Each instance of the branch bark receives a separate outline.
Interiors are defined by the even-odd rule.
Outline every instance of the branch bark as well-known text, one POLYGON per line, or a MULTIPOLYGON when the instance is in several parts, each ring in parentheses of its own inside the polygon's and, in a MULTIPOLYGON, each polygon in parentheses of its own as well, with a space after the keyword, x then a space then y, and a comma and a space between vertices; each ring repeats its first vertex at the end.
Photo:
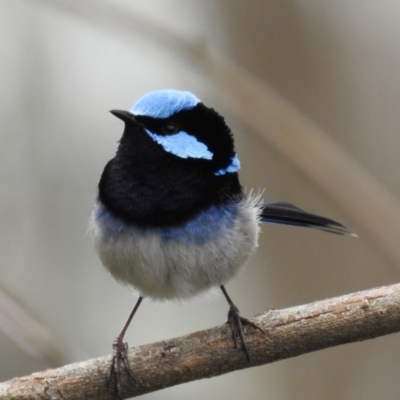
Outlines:
MULTIPOLYGON (((125 372, 122 381, 123 393, 125 397, 133 397, 179 384, 205 378, 209 378, 237 370, 265 364, 314 351, 347 343, 369 339, 400 331, 400 283, 281 310, 271 310, 252 319, 267 333, 248 328, 246 333, 251 359, 251 363, 247 362, 243 352, 234 348, 228 326, 224 325, 185 336, 130 349, 128 355, 131 367, 136 379, 134 385, 125 372)), ((71 399, 75 400, 93 398, 100 400, 111 398, 106 383, 110 356, 103 357, 69 365, 19 378, 0 384, 0 400, 17 399, 71 399)))

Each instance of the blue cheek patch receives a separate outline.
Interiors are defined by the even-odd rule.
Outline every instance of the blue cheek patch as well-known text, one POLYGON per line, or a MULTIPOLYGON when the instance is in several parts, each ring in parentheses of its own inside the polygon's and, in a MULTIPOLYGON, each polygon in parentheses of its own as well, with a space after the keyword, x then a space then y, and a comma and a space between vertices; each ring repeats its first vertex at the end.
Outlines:
POLYGON ((145 129, 148 135, 157 143, 162 146, 165 151, 170 153, 181 158, 190 158, 211 160, 213 157, 213 153, 209 151, 207 146, 203 143, 198 141, 195 137, 190 135, 183 131, 177 133, 172 135, 162 135, 156 134, 145 129))
POLYGON ((153 91, 148 93, 142 97, 131 107, 130 112, 136 115, 157 118, 168 118, 180 111, 193 108, 201 102, 197 97, 188 91, 170 90, 160 90, 158 91, 153 91))
POLYGON ((231 162, 228 166, 228 167, 221 169, 214 173, 214 175, 219 176, 223 175, 227 173, 232 173, 237 172, 240 168, 240 162, 236 154, 231 160, 231 162))

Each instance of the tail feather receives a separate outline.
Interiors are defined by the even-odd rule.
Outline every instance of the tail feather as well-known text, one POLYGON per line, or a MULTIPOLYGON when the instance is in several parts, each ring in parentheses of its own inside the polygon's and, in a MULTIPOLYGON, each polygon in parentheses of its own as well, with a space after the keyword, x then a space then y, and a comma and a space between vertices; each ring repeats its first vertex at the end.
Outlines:
POLYGON ((356 236, 349 231, 345 226, 333 220, 309 213, 287 202, 281 201, 264 201, 262 211, 260 217, 262 222, 282 224, 297 226, 314 228, 328 232, 343 235, 349 235, 356 236))

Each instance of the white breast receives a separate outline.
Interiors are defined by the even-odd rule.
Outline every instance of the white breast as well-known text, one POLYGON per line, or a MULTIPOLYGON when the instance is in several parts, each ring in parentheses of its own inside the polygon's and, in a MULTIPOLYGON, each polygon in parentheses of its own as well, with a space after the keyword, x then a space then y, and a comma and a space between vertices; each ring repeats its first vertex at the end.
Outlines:
POLYGON ((220 207, 212 213, 204 212, 187 226, 176 228, 161 228, 153 229, 128 226, 119 219, 110 215, 99 201, 95 206, 91 220, 91 230, 96 249, 104 265, 117 280, 131 285, 139 291, 142 296, 158 299, 178 299, 189 298, 210 288, 225 283, 235 275, 258 245, 260 202, 258 197, 246 196, 242 201, 225 209, 220 207))

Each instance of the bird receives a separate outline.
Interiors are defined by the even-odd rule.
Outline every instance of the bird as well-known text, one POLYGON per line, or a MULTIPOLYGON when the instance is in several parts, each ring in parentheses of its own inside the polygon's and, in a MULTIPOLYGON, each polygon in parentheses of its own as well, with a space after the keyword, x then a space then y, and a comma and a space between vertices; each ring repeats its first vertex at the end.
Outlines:
POLYGON ((112 110, 113 115, 124 122, 125 126, 115 156, 107 163, 101 176, 90 224, 94 244, 102 263, 115 279, 134 288, 139 297, 123 328, 114 341, 108 382, 116 381, 116 390, 120 396, 121 387, 119 383, 123 364, 131 377, 135 379, 126 356, 126 345, 123 341, 128 326, 144 298, 156 300, 185 300, 215 288, 220 288, 229 305, 228 320, 235 346, 240 342, 246 358, 250 362, 250 351, 245 339, 245 324, 264 333, 257 325, 240 315, 239 310, 228 294, 225 287, 244 265, 257 248, 261 222, 313 228, 341 235, 351 234, 347 228, 334 220, 309 213, 285 201, 261 199, 260 194, 244 191, 239 181, 238 172, 241 165, 235 149, 233 134, 222 116, 189 91, 170 89, 150 91, 138 99, 128 111, 112 110))

